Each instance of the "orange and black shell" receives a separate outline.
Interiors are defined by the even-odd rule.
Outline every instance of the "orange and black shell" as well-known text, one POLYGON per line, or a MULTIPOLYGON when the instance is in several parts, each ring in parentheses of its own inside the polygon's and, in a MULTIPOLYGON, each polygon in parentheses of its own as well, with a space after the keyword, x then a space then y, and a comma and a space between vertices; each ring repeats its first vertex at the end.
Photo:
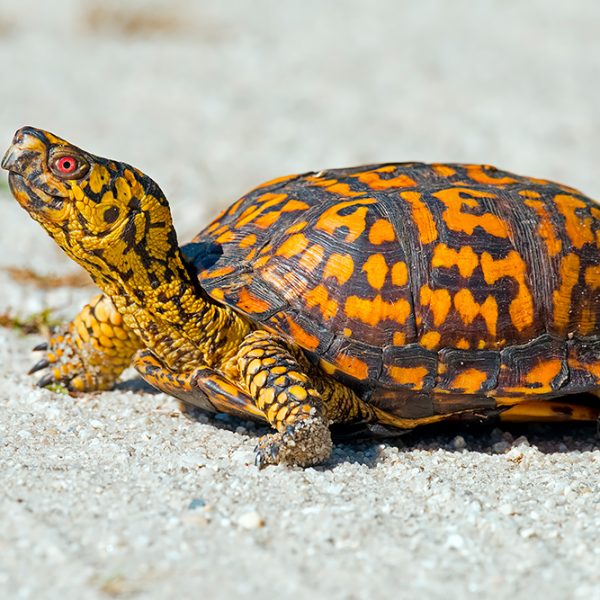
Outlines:
POLYGON ((227 209, 184 249, 197 271, 200 284, 215 300, 229 305, 263 327, 281 334, 299 346, 328 373, 356 389, 365 398, 397 414, 410 413, 409 403, 423 413, 439 411, 438 402, 451 412, 468 402, 477 407, 496 406, 504 398, 531 396, 539 399, 597 389, 600 379, 600 206, 576 190, 550 181, 520 176, 482 165, 398 163, 333 170, 283 177, 259 186, 227 209), (430 405, 411 402, 416 396, 429 398, 430 405))

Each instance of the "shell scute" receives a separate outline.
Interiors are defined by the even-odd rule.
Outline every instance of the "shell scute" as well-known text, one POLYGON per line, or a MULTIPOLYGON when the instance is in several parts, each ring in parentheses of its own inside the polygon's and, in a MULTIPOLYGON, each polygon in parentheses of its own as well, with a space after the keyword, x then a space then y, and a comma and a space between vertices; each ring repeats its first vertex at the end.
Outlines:
POLYGON ((498 380, 498 387, 502 389, 504 395, 541 395, 550 394, 559 390, 568 378, 567 353, 566 341, 554 338, 547 334, 539 337, 529 343, 519 346, 513 346, 505 348, 500 352, 501 364, 498 380))
POLYGON ((384 348, 383 355, 383 367, 380 377, 381 385, 389 385, 409 392, 430 392, 435 385, 438 365, 437 353, 429 350, 418 344, 413 343, 400 346, 393 346, 384 348))
POLYGON ((484 394, 496 388, 498 376, 500 369, 500 352, 477 350, 463 350, 452 348, 445 348, 439 352, 439 363, 438 367, 439 377, 435 388, 437 392, 453 393, 484 394))

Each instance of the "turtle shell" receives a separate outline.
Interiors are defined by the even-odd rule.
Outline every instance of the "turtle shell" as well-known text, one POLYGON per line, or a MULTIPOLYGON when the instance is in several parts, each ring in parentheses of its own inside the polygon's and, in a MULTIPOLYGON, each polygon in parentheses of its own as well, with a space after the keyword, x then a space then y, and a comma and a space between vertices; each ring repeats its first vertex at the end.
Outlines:
POLYGON ((483 165, 401 163, 358 167, 288 176, 265 183, 234 203, 183 249, 197 271, 200 284, 213 299, 230 306, 263 327, 283 335, 303 349, 323 370, 356 389, 363 397, 397 414, 408 415, 455 411, 466 403, 483 408, 529 395, 540 399, 598 388, 600 373, 600 207, 577 190, 545 180, 524 177, 483 165))

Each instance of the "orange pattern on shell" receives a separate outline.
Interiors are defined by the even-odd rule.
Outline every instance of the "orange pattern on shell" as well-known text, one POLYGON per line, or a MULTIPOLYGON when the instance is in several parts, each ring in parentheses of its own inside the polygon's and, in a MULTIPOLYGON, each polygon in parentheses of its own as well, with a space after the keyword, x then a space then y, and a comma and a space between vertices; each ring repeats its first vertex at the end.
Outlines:
POLYGON ((303 252, 309 244, 308 238, 302 233, 298 233, 287 238, 279 247, 276 252, 276 256, 282 256, 285 258, 290 258, 303 252))
POLYGON ((332 235, 337 229, 344 227, 349 230, 344 240, 348 243, 354 242, 364 233, 366 226, 366 217, 368 210, 367 205, 373 204, 377 201, 371 198, 361 199, 362 200, 340 202, 329 208, 325 209, 318 219, 314 229, 322 230, 332 235), (338 214, 344 209, 352 206, 356 207, 354 211, 346 215, 338 214))
POLYGON ((432 164, 431 166, 434 172, 438 175, 442 177, 447 178, 454 176, 456 174, 456 170, 448 165, 442 164, 432 164))
POLYGON ((385 258, 382 254, 372 254, 367 259, 363 265, 362 270, 366 273, 367 281, 371 287, 378 290, 382 289, 386 279, 388 271, 388 267, 385 258))
POLYGON ((452 381, 450 388, 453 390, 462 390, 462 393, 469 394, 473 394, 480 391, 482 384, 488 379, 488 374, 484 371, 474 368, 469 368, 458 374, 452 381))
POLYGON ((403 261, 399 261, 394 263, 391 269, 391 278, 392 284, 399 287, 404 286, 408 283, 408 271, 406 263, 403 261))
POLYGON ((323 279, 335 278, 340 286, 346 283, 354 273, 354 261, 350 254, 346 254, 332 253, 328 259, 323 272, 323 279))
POLYGON ((496 260, 486 251, 481 256, 481 266, 486 283, 493 284, 499 279, 505 277, 510 277, 516 282, 518 287, 516 295, 509 305, 509 313, 513 326, 520 331, 532 325, 534 316, 533 298, 526 284, 527 266, 517 251, 511 251, 505 258, 496 260))
POLYGON ((558 237, 547 207, 544 202, 540 200, 529 199, 525 200, 524 204, 534 209, 539 219, 538 232, 541 238, 544 240, 549 256, 553 257, 561 251, 562 247, 562 241, 558 237))
POLYGON ((354 192, 347 183, 341 183, 335 179, 325 179, 315 176, 309 176, 306 180, 312 185, 324 188, 328 192, 343 197, 353 197, 362 196, 363 192, 354 192))
POLYGON ((469 325, 477 316, 481 315, 491 336, 496 336, 496 327, 498 315, 498 308, 496 300, 493 296, 489 295, 481 305, 474 300, 473 295, 469 289, 463 288, 456 293, 453 300, 456 309, 465 324, 469 325))
POLYGON ((335 358, 335 365, 344 372, 360 380, 366 380, 368 377, 368 365, 363 361, 356 357, 343 354, 338 354, 335 358))
POLYGON ((565 230, 571 242, 575 248, 580 249, 585 243, 594 242, 594 237, 591 228, 591 217, 578 217, 575 210, 585 208, 586 204, 580 200, 570 195, 559 194, 555 196, 554 201, 560 213, 564 216, 565 222, 565 230))
POLYGON ((388 242, 393 242, 396 238, 393 226, 390 222, 384 219, 378 219, 371 227, 369 231, 369 242, 375 245, 379 245, 388 242))
POLYGON ((240 291, 237 304, 243 311, 250 313, 260 313, 269 309, 269 303, 257 297, 244 288, 240 291))
POLYGON ((434 318, 434 325, 437 327, 443 324, 447 316, 452 304, 452 300, 450 294, 447 289, 440 289, 432 290, 428 285, 424 285, 420 291, 420 301, 422 305, 429 306, 434 318))
POLYGON ((319 308, 323 319, 327 321, 336 316, 338 309, 338 303, 336 300, 329 297, 329 293, 327 289, 324 285, 320 284, 305 293, 305 300, 306 304, 309 308, 315 306, 319 308))
POLYGON ((505 392, 513 393, 536 394, 546 394, 552 391, 551 381, 561 372, 563 362, 558 359, 550 359, 540 362, 535 366, 525 375, 524 380, 528 385, 510 388, 506 388, 505 392))
POLYGON ((410 303, 402 297, 394 302, 386 302, 379 294, 372 298, 363 298, 356 296, 349 296, 346 300, 344 310, 346 315, 350 318, 358 320, 371 326, 377 326, 381 321, 392 320, 401 325, 405 323, 410 313, 410 303))
POLYGON ((392 172, 396 169, 394 165, 390 165, 375 169, 354 174, 353 176, 373 190, 385 190, 397 188, 415 187, 416 183, 413 179, 405 174, 401 174, 395 177, 383 178, 379 174, 392 172))
POLYGON ((489 175, 488 172, 496 172, 497 170, 493 167, 489 165, 468 165, 466 168, 468 177, 479 183, 487 185, 500 186, 516 183, 516 179, 512 177, 508 176, 494 177, 489 175))
POLYGON ((507 223, 499 217, 489 212, 479 215, 468 212, 463 212, 462 207, 477 208, 480 204, 477 199, 487 198, 485 199, 496 198, 495 194, 467 188, 449 188, 432 194, 447 206, 442 216, 447 226, 452 230, 464 232, 472 236, 475 227, 480 227, 489 234, 501 238, 507 238, 509 234, 507 223))
POLYGON ((479 263, 479 258, 470 246, 464 246, 458 251, 448 247, 446 244, 442 243, 435 247, 431 263, 432 267, 437 267, 450 268, 457 266, 461 277, 466 278, 471 277, 474 271, 477 267, 479 263))
POLYGON ((422 244, 429 244, 437 239, 438 233, 436 225, 432 215, 428 207, 421 199, 421 195, 419 192, 410 191, 400 193, 401 197, 411 205, 413 221, 417 228, 419 233, 419 239, 422 244))
POLYGON ((299 325, 288 315, 286 315, 286 319, 289 329, 291 335, 301 347, 314 351, 319 345, 319 339, 315 336, 309 333, 299 325))
POLYGON ((580 273, 579 274, 580 260, 575 253, 571 253, 564 256, 561 261, 559 270, 560 276, 560 287, 553 292, 553 320, 556 327, 561 331, 565 331, 568 327, 572 310, 571 305, 571 298, 573 289, 579 279, 580 273))
POLYGON ((389 374, 396 383, 403 385, 409 385, 415 390, 419 390, 423 388, 424 380, 425 376, 428 374, 428 370, 424 367, 400 367, 392 366, 388 368, 389 374))
POLYGON ((441 334, 436 331, 430 331, 421 336, 419 343, 424 347, 430 350, 438 349, 440 342, 441 338, 441 334))

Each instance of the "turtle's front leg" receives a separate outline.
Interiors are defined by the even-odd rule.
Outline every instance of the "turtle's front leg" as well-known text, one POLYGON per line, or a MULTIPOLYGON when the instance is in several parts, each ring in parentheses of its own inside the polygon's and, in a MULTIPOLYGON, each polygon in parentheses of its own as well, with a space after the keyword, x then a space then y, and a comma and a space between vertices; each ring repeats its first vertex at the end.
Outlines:
POLYGON ((98 295, 80 311, 74 320, 62 326, 54 332, 47 343, 36 346, 35 350, 44 350, 45 356, 30 370, 30 374, 43 369, 49 369, 37 383, 42 387, 56 383, 65 386, 68 390, 80 392, 110 389, 123 370, 130 365, 133 354, 141 345, 138 337, 125 326, 120 315, 110 299, 104 295, 98 295))
POLYGON ((254 331, 246 337, 240 347, 236 356, 241 382, 277 433, 262 437, 257 447, 257 466, 263 467, 269 464, 283 463, 304 466, 319 464, 328 458, 333 448, 329 426, 331 422, 368 421, 375 419, 373 409, 360 400, 351 390, 324 375, 319 376, 300 352, 296 352, 283 340, 265 331, 254 331))

